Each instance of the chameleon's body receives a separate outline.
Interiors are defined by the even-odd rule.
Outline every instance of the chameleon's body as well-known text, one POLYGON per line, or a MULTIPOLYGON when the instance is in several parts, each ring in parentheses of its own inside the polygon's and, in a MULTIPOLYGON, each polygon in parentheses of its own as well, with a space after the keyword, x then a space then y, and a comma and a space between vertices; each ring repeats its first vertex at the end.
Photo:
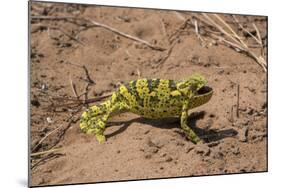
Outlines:
POLYGON ((103 133, 105 129, 107 120, 110 116, 125 112, 132 112, 140 115, 143 117, 156 119, 170 117, 181 117, 181 127, 192 142, 198 143, 201 139, 187 126, 188 110, 206 103, 209 101, 214 91, 210 87, 206 86, 206 81, 201 75, 194 75, 186 79, 178 81, 159 79, 139 79, 120 86, 118 90, 112 94, 111 98, 101 104, 91 107, 81 115, 80 127, 82 131, 88 134, 94 133, 98 141, 102 144, 105 140, 105 137, 103 133))

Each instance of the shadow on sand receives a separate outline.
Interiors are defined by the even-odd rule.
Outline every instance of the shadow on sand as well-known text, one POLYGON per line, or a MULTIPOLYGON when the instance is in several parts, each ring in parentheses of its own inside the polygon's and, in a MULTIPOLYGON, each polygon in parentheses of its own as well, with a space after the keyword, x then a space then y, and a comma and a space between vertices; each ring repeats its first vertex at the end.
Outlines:
MULTIPOLYGON (((141 117, 139 117, 128 121, 110 122, 108 122, 108 127, 113 126, 121 126, 119 129, 114 132, 107 135, 105 137, 109 138, 116 135, 121 133, 126 130, 129 126, 131 123, 136 122, 155 127, 165 129, 179 128, 176 132, 182 136, 185 137, 185 136, 184 132, 180 130, 180 118, 173 118, 153 119, 149 119, 141 117)), ((227 137, 233 137, 237 135, 238 133, 236 130, 232 129, 219 130, 215 129, 203 129, 196 127, 196 123, 199 119, 203 119, 205 115, 205 114, 204 110, 200 112, 196 112, 189 115, 188 122, 189 126, 193 129, 196 134, 207 143, 217 141, 223 139, 227 137)))

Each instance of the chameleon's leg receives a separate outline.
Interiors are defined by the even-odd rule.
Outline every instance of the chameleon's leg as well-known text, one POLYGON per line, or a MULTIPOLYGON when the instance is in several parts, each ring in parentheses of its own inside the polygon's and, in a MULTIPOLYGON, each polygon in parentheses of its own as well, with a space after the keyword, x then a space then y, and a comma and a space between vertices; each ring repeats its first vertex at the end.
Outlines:
POLYGON ((99 118, 97 122, 99 126, 98 125, 99 129, 95 134, 97 139, 98 140, 100 144, 101 143, 105 142, 106 139, 103 133, 105 129, 106 125, 106 123, 109 117, 119 114, 128 110, 129 108, 126 102, 121 99, 118 92, 114 93, 113 92, 111 99, 109 100, 104 103, 104 112, 102 116, 102 117, 99 118))
POLYGON ((109 117, 115 115, 116 115, 124 111, 125 108, 126 107, 119 103, 117 103, 109 109, 101 118, 99 118, 97 122, 99 126, 99 129, 100 130, 96 131, 95 135, 99 143, 103 143, 107 140, 106 139, 103 133, 105 131, 106 123, 109 117))
POLYGON ((191 128, 187 125, 188 111, 188 104, 184 104, 182 109, 181 118, 181 127, 184 131, 188 139, 192 141, 192 142, 196 144, 200 142, 202 142, 202 141, 191 128))
POLYGON ((114 92, 111 99, 106 101, 102 104, 93 106, 83 113, 81 119, 80 123, 80 127, 82 131, 88 134, 95 134, 96 137, 99 143, 103 143, 106 139, 103 133, 104 133, 106 127, 106 123, 109 117, 116 114, 120 111, 126 106, 120 104, 123 104, 117 101, 116 95, 114 92))
POLYGON ((107 101, 103 103, 102 104, 93 106, 83 113, 80 122, 80 127, 84 133, 85 132, 87 134, 95 134, 96 137, 99 142, 102 143, 105 141, 105 137, 104 137, 103 133, 105 129, 106 122, 105 120, 104 122, 102 117, 106 115, 111 106, 111 105, 110 101, 107 101))

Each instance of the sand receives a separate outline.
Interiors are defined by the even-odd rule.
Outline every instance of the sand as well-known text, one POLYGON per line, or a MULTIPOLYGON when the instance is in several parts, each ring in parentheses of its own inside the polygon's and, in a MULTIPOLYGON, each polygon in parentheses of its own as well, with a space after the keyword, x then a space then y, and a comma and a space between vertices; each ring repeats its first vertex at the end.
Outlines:
MULTIPOLYGON (((89 18, 118 30, 146 41, 153 45, 167 49, 163 51, 155 49, 101 27, 83 27, 65 20, 31 20, 31 55, 31 82, 31 153, 61 148, 55 152, 31 157, 31 185, 36 186, 111 181, 222 174, 267 171, 267 75, 259 65, 251 57, 207 37, 202 29, 199 33, 206 41, 202 42, 196 34, 194 26, 188 24, 184 25, 184 19, 192 20, 192 13, 145 9, 136 9, 96 6, 86 6, 70 4, 38 3, 32 2, 31 16, 72 17, 89 18), (86 107, 80 109, 67 105, 72 101, 62 99, 75 98, 71 82, 80 96, 86 90, 89 98, 104 96, 114 91, 120 83, 140 78, 182 79, 194 73, 199 73, 205 76, 209 84, 214 90, 214 94, 210 102, 191 111, 190 124, 198 135, 205 140, 205 144, 195 145, 186 139, 180 127, 179 120, 175 118, 159 120, 150 120, 131 113, 125 113, 111 118, 105 132, 107 142, 99 145, 94 136, 82 133, 79 127, 79 117, 86 107), (90 84, 85 71, 81 66, 85 66, 94 83, 90 84), (239 84, 239 106, 237 109, 237 88, 239 84), (73 119, 72 124, 69 118, 73 119)), ((265 43, 267 39, 267 17, 237 15, 239 22, 256 36, 252 24, 256 24, 265 43)), ((255 41, 238 27, 230 15, 221 15, 243 38, 247 43, 252 45, 252 50, 258 52, 255 41)), ((102 101, 98 101, 89 105, 97 104, 102 101)))

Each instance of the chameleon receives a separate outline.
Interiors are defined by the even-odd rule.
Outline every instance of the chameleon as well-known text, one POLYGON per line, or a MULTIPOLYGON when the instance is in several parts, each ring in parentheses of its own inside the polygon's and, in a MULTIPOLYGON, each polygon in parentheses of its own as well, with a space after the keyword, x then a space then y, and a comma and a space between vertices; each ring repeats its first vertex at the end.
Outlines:
POLYGON ((131 112, 139 115, 145 118, 157 119, 171 117, 180 117, 180 125, 186 136, 189 140, 195 144, 203 142, 191 128, 187 125, 188 111, 189 110, 207 103, 211 98, 213 94, 213 89, 207 85, 207 82, 205 78, 199 74, 194 74, 182 80, 154 79, 139 79, 131 81, 121 85, 111 96, 108 100, 100 104, 92 106, 82 113, 80 120, 80 127, 82 131, 87 134, 94 134, 99 143, 104 143, 106 140, 104 133, 106 127, 106 123, 109 118, 115 115, 126 112, 131 112))

